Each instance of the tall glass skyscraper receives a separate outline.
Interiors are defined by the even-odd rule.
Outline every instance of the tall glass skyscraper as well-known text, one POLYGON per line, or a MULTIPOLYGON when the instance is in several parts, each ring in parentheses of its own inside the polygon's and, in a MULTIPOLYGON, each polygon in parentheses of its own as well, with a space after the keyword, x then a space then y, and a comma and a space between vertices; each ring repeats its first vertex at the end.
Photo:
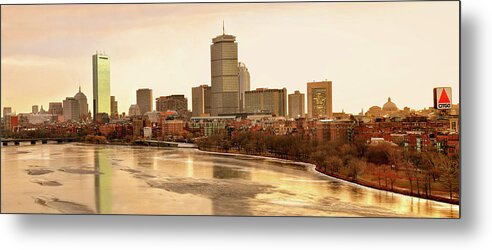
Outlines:
POLYGON ((238 54, 238 45, 234 36, 223 33, 212 40, 213 44, 211 46, 211 93, 212 91, 211 115, 214 116, 221 114, 228 114, 237 113, 239 110, 239 87, 238 54))
POLYGON ((93 108, 94 120, 98 113, 105 113, 109 115, 111 114, 110 86, 110 64, 109 57, 106 55, 101 53, 97 53, 92 57, 93 73, 93 108))

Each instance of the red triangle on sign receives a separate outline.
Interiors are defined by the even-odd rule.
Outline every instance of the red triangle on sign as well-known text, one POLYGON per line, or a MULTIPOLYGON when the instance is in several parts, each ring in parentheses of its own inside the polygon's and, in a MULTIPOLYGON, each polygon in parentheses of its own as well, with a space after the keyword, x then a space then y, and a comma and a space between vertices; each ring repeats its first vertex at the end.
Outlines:
POLYGON ((451 103, 447 94, 444 88, 441 93, 440 100, 439 98, 439 103, 451 103))

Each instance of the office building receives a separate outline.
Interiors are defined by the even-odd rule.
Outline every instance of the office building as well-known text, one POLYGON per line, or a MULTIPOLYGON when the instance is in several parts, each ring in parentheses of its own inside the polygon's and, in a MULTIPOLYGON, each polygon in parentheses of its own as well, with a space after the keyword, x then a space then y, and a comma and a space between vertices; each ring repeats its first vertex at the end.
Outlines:
POLYGON ((211 87, 207 85, 200 85, 200 86, 192 88, 192 116, 195 117, 205 116, 210 115, 211 105, 211 87))
POLYGON ((12 108, 10 107, 4 107, 3 110, 3 114, 2 112, 3 117, 7 117, 6 116, 11 114, 12 112, 12 108))
POLYGON ((67 97, 63 102, 63 112, 64 120, 67 121, 79 121, 80 119, 80 110, 79 101, 73 97, 67 97))
POLYGON ((136 104, 132 104, 129 109, 128 115, 131 116, 129 117, 141 115, 141 112, 139 106, 136 104))
POLYGON ((119 114, 118 113, 118 103, 115 99, 115 96, 111 96, 110 99, 111 97, 111 118, 118 118, 119 114))
POLYGON ((223 34, 212 39, 213 44, 210 45, 211 53, 211 88, 212 94, 211 113, 212 117, 221 114, 226 114, 237 113, 239 110, 239 83, 238 60, 238 45, 235 36, 228 35, 223 32, 223 34))
POLYGON ((285 117, 287 110, 287 103, 286 88, 280 89, 276 89, 258 88, 255 90, 245 92, 245 113, 253 113, 270 112, 276 116, 281 116, 285 117))
POLYGON ((307 82, 307 96, 308 118, 331 118, 333 113, 332 110, 332 81, 323 81, 319 82, 307 82))
POLYGON ((152 101, 153 99, 152 94, 152 90, 147 88, 143 89, 138 89, 136 95, 137 93, 137 104, 139 107, 142 115, 153 110, 153 105, 152 101))
POLYGON ((62 102, 50 102, 49 104, 49 108, 48 113, 54 115, 63 115, 63 107, 62 102))
POLYGON ((245 103, 244 98, 245 91, 250 91, 250 74, 248 69, 244 63, 240 62, 239 63, 238 67, 239 75, 239 93, 240 111, 243 112, 245 103))
POLYGON ((103 113, 110 114, 111 111, 110 106, 110 61, 108 56, 101 53, 97 53, 92 56, 93 76, 93 114, 95 119, 98 113, 103 113))
POLYGON ((188 102, 184 95, 172 95, 168 96, 163 96, 156 98, 156 110, 158 111, 165 112, 169 110, 174 111, 175 111, 181 116, 186 114, 188 110, 188 102))
POLYGON ((33 105, 32 108, 32 112, 30 113, 34 114, 37 114, 39 111, 39 106, 37 105, 33 105))
POLYGON ((288 97, 288 109, 289 117, 294 118, 301 118, 305 116, 305 94, 301 93, 299 93, 301 92, 296 90, 293 94, 289 94, 288 97))

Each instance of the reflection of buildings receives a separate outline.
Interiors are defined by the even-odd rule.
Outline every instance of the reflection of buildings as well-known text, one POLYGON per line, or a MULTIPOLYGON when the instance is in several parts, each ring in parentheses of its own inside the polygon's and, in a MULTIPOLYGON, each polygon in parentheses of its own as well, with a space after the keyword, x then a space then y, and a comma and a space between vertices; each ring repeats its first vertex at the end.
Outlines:
POLYGON ((105 113, 109 115, 111 114, 110 91, 110 64, 108 55, 97 53, 92 57, 93 75, 93 114, 95 120, 97 113, 105 113))
POLYGON ((333 114, 332 113, 332 81, 324 81, 320 82, 307 82, 307 96, 308 118, 331 118, 333 114))
POLYGON ((286 102, 287 104, 286 95, 286 88, 281 89, 277 89, 257 88, 256 90, 246 91, 244 96, 245 98, 245 109, 244 109, 246 113, 256 113, 266 111, 268 111, 277 116, 286 116, 286 102))
POLYGON ((211 89, 212 93, 211 114, 212 116, 216 116, 220 114, 231 114, 239 112, 239 89, 238 54, 238 45, 235 36, 223 34, 212 39, 213 44, 210 46, 211 52, 211 89))
POLYGON ((97 213, 102 214, 110 214, 112 211, 112 183, 111 179, 112 173, 111 164, 105 151, 100 149, 96 149, 94 158, 95 166, 95 170, 102 174, 95 174, 95 201, 96 205, 97 213))

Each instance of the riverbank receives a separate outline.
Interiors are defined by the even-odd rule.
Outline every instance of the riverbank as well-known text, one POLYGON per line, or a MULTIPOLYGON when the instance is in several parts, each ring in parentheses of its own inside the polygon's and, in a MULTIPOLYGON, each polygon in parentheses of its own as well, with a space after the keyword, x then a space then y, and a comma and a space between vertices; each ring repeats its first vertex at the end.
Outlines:
MULTIPOLYGON (((249 154, 237 151, 231 150, 225 152, 217 150, 213 150, 209 148, 206 149, 202 148, 197 149, 202 152, 215 153, 223 155, 236 156, 241 156, 239 155, 247 156, 262 157, 268 159, 287 161, 299 164, 308 164, 313 166, 314 170, 321 174, 334 178, 362 186, 379 190, 401 194, 418 198, 436 201, 443 202, 456 205, 459 205, 459 199, 451 199, 444 194, 442 195, 438 195, 434 194, 424 195, 424 193, 419 194, 414 192, 408 188, 396 186, 389 187, 388 185, 384 186, 373 180, 370 180, 366 178, 360 177, 356 179, 349 178, 340 174, 332 173, 323 170, 314 163, 295 161, 291 159, 286 159, 277 157, 268 153, 265 153, 261 155, 249 154)), ((107 145, 132 146, 147 146, 156 147, 149 145, 138 145, 130 143, 118 142, 108 142, 107 145)), ((193 147, 178 147, 181 148, 195 148, 193 147)), ((96 144, 92 143, 84 142, 90 144, 96 144)))
POLYGON ((312 163, 294 161, 290 159, 286 159, 275 157, 271 155, 266 154, 262 155, 246 154, 242 152, 234 151, 230 151, 226 152, 200 148, 198 150, 203 152, 212 153, 223 155, 236 156, 246 156, 259 157, 267 159, 272 159, 282 161, 286 161, 299 164, 305 164, 312 165, 315 171, 326 176, 327 176, 362 186, 379 190, 383 191, 396 193, 413 197, 430 200, 447 203, 455 205, 459 205, 459 199, 450 199, 450 198, 433 194, 426 196, 422 194, 418 194, 411 192, 411 190, 406 188, 398 187, 386 188, 388 187, 381 186, 377 183, 367 180, 360 178, 356 180, 349 178, 343 176, 338 174, 330 173, 321 170, 319 167, 312 163))

